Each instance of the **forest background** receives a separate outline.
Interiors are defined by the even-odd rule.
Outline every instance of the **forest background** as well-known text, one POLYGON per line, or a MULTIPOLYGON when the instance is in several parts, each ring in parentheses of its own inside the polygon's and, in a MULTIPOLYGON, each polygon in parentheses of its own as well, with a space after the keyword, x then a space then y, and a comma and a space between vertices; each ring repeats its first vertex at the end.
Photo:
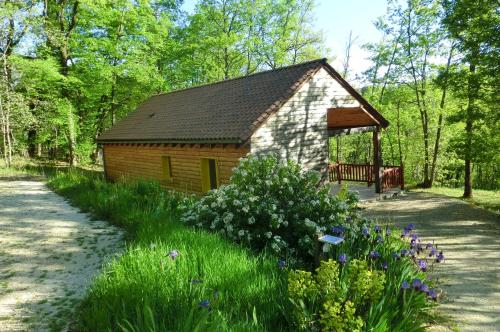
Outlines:
MULTIPOLYGON (((500 186, 500 115, 498 111, 499 81, 500 16, 497 2, 490 0, 425 0, 387 1, 387 13, 373 22, 381 38, 361 45, 369 56, 369 68, 360 75, 352 75, 352 51, 358 36, 349 35, 342 50, 328 50, 322 32, 315 27, 314 0, 197 0, 188 12, 180 0, 53 0, 35 1, 1 0, 0 5, 0 127, 2 135, 0 149, 4 165, 11 166, 13 156, 65 160, 71 165, 94 163, 98 158, 96 137, 152 95, 272 69, 326 56, 337 64, 337 70, 361 92, 391 123, 382 136, 384 164, 404 165, 406 182, 423 187, 438 185, 464 188, 464 196, 470 196, 473 188, 498 190, 500 186)), ((371 139, 366 133, 331 139, 331 160, 353 163, 371 163, 371 139)))

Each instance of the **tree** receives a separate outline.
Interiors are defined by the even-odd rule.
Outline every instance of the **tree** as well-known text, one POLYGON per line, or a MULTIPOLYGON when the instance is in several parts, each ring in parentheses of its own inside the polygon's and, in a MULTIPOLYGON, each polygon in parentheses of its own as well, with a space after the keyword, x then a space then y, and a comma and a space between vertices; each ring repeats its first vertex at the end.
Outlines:
POLYGON ((472 197, 472 162, 476 154, 480 154, 484 149, 485 145, 480 143, 487 143, 495 139, 483 141, 476 134, 481 131, 481 126, 498 127, 498 116, 493 112, 498 105, 498 92, 499 80, 498 63, 500 40, 498 33, 498 26, 500 26, 500 17, 498 13, 498 5, 495 1, 481 0, 444 0, 445 16, 443 20, 443 24, 457 43, 458 48, 462 54, 460 62, 463 66, 459 72, 461 76, 466 78, 463 85, 454 84, 454 90, 465 97, 466 105, 462 107, 461 114, 465 123, 465 133, 462 143, 462 157, 464 161, 464 197, 472 197), (460 86, 465 86, 464 90, 460 86))
POLYGON ((57 58, 59 62, 59 69, 62 76, 66 78, 65 82, 61 86, 60 94, 62 99, 59 102, 59 108, 67 117, 67 128, 66 133, 68 141, 69 154, 68 161, 71 166, 77 165, 77 156, 76 152, 77 144, 76 140, 77 132, 75 117, 75 108, 72 102, 72 90, 74 82, 71 81, 70 73, 71 49, 71 44, 75 27, 76 29, 81 3, 77 0, 48 0, 44 2, 44 11, 45 27, 47 42, 53 53, 57 58))

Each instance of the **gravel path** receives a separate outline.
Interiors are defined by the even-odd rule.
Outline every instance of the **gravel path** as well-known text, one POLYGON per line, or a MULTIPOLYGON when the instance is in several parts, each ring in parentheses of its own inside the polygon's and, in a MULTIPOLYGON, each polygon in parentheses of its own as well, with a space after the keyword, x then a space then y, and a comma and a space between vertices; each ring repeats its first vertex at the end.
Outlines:
POLYGON ((383 201, 365 203, 365 215, 372 217, 392 220, 399 226, 403 226, 413 222, 416 226, 418 234, 427 241, 434 240, 444 252, 446 261, 440 267, 442 287, 447 295, 440 307, 443 313, 456 321, 460 331, 500 331, 500 215, 478 208, 460 200, 451 198, 423 193, 410 193, 405 197, 383 201))
POLYGON ((52 192, 41 182, 25 178, 0 178, 0 331, 42 331, 51 330, 60 331, 66 329, 75 305, 84 294, 93 276, 97 273, 106 257, 121 250, 123 244, 121 231, 101 221, 91 221, 87 215, 72 207, 61 197, 52 192))

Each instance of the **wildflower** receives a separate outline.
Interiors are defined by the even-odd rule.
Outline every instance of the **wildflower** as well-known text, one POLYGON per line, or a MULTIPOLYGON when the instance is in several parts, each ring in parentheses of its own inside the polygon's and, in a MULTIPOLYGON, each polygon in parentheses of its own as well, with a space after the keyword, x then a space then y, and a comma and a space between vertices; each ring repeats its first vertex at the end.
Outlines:
POLYGON ((381 232, 381 228, 380 225, 376 225, 374 226, 374 230, 376 233, 380 233, 381 232))
POLYGON ((410 248, 414 248, 416 245, 415 239, 414 241, 413 238, 410 242, 410 248))
POLYGON ((370 258, 374 259, 378 259, 380 257, 380 253, 376 251, 371 251, 370 254, 370 258))
POLYGON ((433 248, 433 244, 429 242, 429 243, 426 244, 426 249, 428 249, 433 248))
POLYGON ((339 256, 338 260, 341 264, 345 264, 347 261, 347 255, 345 253, 341 253, 339 256))
POLYGON ((401 252, 401 257, 405 257, 408 253, 408 250, 406 249, 402 249, 401 252))
POLYGON ((341 235, 345 232, 345 228, 342 226, 333 226, 332 229, 333 234, 337 235, 341 235))
POLYGON ((206 308, 208 308, 210 305, 210 301, 208 300, 204 300, 199 303, 199 307, 206 308))
POLYGON ((400 255, 399 254, 395 252, 395 253, 392 254, 392 257, 397 260, 401 259, 400 258, 400 255))
POLYGON ((391 235, 391 229, 388 227, 387 226, 385 234, 387 237, 391 235))
POLYGON ((418 262, 419 268, 422 270, 420 271, 426 272, 427 270, 427 262, 424 260, 419 260, 418 262))
POLYGON ((383 241, 383 240, 382 236, 378 235, 376 238, 376 242, 378 243, 382 243, 383 241))
POLYGON ((423 283, 422 283, 419 289, 421 291, 425 293, 428 293, 429 291, 429 286, 423 283))
POLYGON ((422 285, 422 281, 419 279, 417 278, 413 280, 412 283, 413 287, 417 290, 420 289, 421 285, 422 285))
POLYGON ((279 268, 281 269, 285 269, 286 267, 286 261, 284 260, 278 260, 278 264, 277 262, 279 268))
POLYGON ((410 256, 415 257, 416 253, 414 249, 410 249, 409 254, 410 256))
POLYGON ((407 281, 403 281, 401 287, 402 290, 406 290, 410 288, 410 286, 408 282, 407 281))
POLYGON ((179 251, 177 250, 173 250, 171 251, 166 255, 169 257, 173 260, 175 260, 179 255, 179 251))
POLYGON ((428 255, 430 257, 432 257, 436 255, 437 253, 437 249, 433 247, 432 247, 428 255))
POLYGON ((402 234, 401 237, 401 238, 406 237, 408 236, 410 231, 406 229, 404 229, 402 234))
POLYGON ((429 295, 427 296, 430 296, 432 300, 436 301, 438 296, 437 292, 433 289, 430 289, 427 294, 429 295))
POLYGON ((436 257, 436 262, 439 263, 443 261, 444 260, 444 256, 442 250, 436 257))
POLYGON ((368 237, 369 237, 369 232, 368 228, 364 227, 363 226, 362 232, 363 236, 368 237))
POLYGON ((415 225, 411 223, 406 226, 405 227, 406 230, 411 231, 415 229, 415 225))
POLYGON ((387 262, 383 262, 381 265, 384 270, 387 270, 388 268, 388 263, 387 262))

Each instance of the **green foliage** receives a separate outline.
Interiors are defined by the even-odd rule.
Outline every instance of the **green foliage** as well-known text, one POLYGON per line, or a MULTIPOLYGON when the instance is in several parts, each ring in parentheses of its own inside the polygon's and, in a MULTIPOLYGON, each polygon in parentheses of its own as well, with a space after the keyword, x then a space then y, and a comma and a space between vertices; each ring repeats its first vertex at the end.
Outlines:
POLYGON ((98 218, 105 219, 117 225, 126 227, 130 240, 123 254, 109 262, 102 273, 94 281, 86 297, 79 306, 75 318, 74 329, 85 331, 121 330, 126 331, 249 331, 284 330, 287 320, 283 309, 286 304, 286 273, 277 268, 276 260, 262 255, 257 255, 224 240, 221 236, 185 227, 178 222, 178 207, 185 199, 179 195, 163 191, 158 184, 144 181, 110 183, 103 181, 102 176, 77 171, 57 172, 49 181, 49 185, 77 206, 98 218), (176 249, 178 256, 173 258, 168 254, 176 249))
POLYGON ((311 171, 304 172, 294 162, 282 163, 273 155, 266 156, 251 156, 240 161, 240 165, 235 169, 231 178, 231 184, 222 186, 218 189, 209 192, 192 206, 188 207, 181 218, 186 223, 210 230, 220 232, 232 240, 249 246, 258 250, 268 248, 275 254, 293 261, 296 257, 301 263, 311 262, 315 254, 317 233, 329 230, 333 225, 344 224, 347 217, 352 218, 356 215, 354 208, 357 201, 353 194, 349 194, 346 200, 330 195, 328 186, 321 186, 319 173, 311 171))
POLYGON ((300 271, 290 271, 288 279, 288 290, 290 299, 293 305, 293 309, 296 326, 301 330, 346 331, 361 331, 367 316, 367 309, 380 298, 385 284, 385 275, 383 271, 374 271, 370 269, 365 261, 353 260, 345 267, 341 267, 338 263, 330 259, 326 261, 322 261, 314 276, 310 272, 300 271))

